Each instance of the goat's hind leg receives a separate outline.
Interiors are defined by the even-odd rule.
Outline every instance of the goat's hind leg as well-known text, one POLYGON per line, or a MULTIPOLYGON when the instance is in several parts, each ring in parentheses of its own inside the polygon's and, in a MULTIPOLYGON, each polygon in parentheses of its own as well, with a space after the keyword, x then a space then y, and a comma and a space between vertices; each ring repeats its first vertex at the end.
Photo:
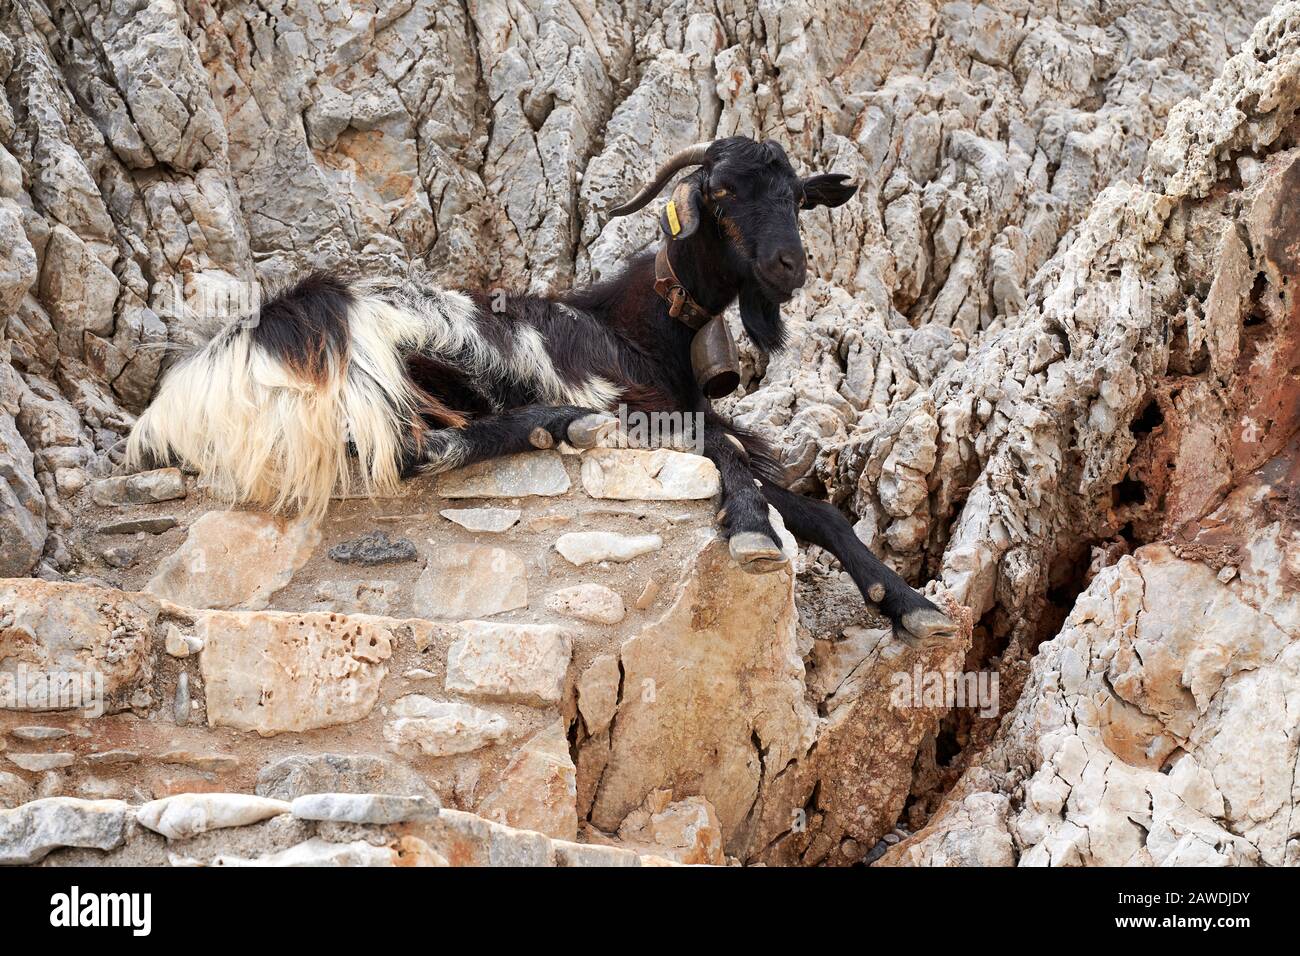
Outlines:
POLYGON ((503 456, 539 449, 552 448, 558 441, 566 441, 578 448, 593 448, 618 427, 617 418, 590 409, 573 406, 547 406, 533 405, 473 420, 463 427, 435 429, 424 432, 420 448, 411 456, 408 471, 440 472, 503 456))
POLYGON ((926 646, 943 642, 955 636, 957 627, 945 614, 869 551, 856 536, 846 518, 832 504, 807 498, 764 479, 763 493, 781 515, 788 528, 797 538, 823 547, 838 559, 857 585, 865 600, 877 605, 891 621, 895 635, 910 646, 926 646))

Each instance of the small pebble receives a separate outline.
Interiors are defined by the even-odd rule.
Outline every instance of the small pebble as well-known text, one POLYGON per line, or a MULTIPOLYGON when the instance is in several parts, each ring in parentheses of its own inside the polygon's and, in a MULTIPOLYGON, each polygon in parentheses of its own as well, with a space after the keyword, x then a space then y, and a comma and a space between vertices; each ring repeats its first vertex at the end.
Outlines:
POLYGON ((106 564, 115 568, 128 568, 135 562, 135 553, 133 549, 123 546, 118 546, 106 549, 102 553, 102 557, 106 564))
POLYGON ((181 671, 179 675, 176 690, 174 712, 176 725, 182 726, 187 723, 190 715, 191 705, 188 676, 187 671, 181 671))
POLYGON ((69 730, 61 728, 46 726, 20 726, 10 730, 9 734, 16 739, 27 741, 52 740, 71 735, 69 730))
POLYGON ((175 624, 169 624, 165 636, 165 650, 169 655, 179 658, 186 658, 202 650, 203 644, 199 638, 183 634, 175 624))

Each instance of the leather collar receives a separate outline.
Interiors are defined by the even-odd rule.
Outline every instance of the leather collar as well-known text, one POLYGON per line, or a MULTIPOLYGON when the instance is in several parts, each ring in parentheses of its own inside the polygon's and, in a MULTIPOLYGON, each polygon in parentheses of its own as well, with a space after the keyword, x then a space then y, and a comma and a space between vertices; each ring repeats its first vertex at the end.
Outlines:
POLYGON ((668 303, 670 316, 674 317, 692 329, 697 331, 710 321, 714 316, 703 308, 694 300, 675 274, 668 257, 669 239, 665 238, 660 246, 655 258, 655 282, 654 286, 656 293, 668 303))

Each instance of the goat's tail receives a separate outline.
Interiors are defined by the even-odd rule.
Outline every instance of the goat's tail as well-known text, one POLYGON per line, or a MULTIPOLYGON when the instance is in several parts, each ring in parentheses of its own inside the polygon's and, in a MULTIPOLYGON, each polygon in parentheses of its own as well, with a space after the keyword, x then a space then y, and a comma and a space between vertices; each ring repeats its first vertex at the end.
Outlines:
POLYGON ((401 345, 421 340, 418 316, 373 296, 357 296, 346 284, 325 276, 312 276, 266 304, 255 322, 235 323, 168 372, 155 398, 136 423, 128 440, 127 461, 130 467, 178 459, 194 468, 216 496, 231 503, 254 503, 275 510, 295 510, 312 519, 324 513, 335 490, 347 491, 354 485, 348 445, 355 451, 357 477, 366 494, 391 493, 399 483, 404 462, 419 450, 429 400, 407 375, 401 345))

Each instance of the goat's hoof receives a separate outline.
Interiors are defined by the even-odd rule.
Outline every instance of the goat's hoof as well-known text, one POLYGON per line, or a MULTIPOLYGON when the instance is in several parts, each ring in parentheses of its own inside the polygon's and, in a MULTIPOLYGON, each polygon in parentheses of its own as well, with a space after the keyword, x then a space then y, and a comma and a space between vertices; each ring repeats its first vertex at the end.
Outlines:
POLYGON ((537 449, 548 449, 553 447, 554 443, 554 438, 548 430, 540 426, 532 429, 529 435, 529 441, 532 446, 537 449))
POLYGON ((569 443, 577 448, 594 448, 616 431, 619 425, 619 420, 612 416, 596 413, 581 415, 567 426, 567 435, 569 443))
POLYGON ((958 631, 957 625, 939 610, 932 607, 922 607, 904 613, 894 629, 895 635, 911 647, 925 649, 943 644, 955 637, 958 631))
POLYGON ((788 567, 791 561, 779 545, 765 534, 754 532, 743 532, 731 536, 729 540, 729 549, 731 557, 735 560, 742 570, 748 573, 767 573, 788 567))

